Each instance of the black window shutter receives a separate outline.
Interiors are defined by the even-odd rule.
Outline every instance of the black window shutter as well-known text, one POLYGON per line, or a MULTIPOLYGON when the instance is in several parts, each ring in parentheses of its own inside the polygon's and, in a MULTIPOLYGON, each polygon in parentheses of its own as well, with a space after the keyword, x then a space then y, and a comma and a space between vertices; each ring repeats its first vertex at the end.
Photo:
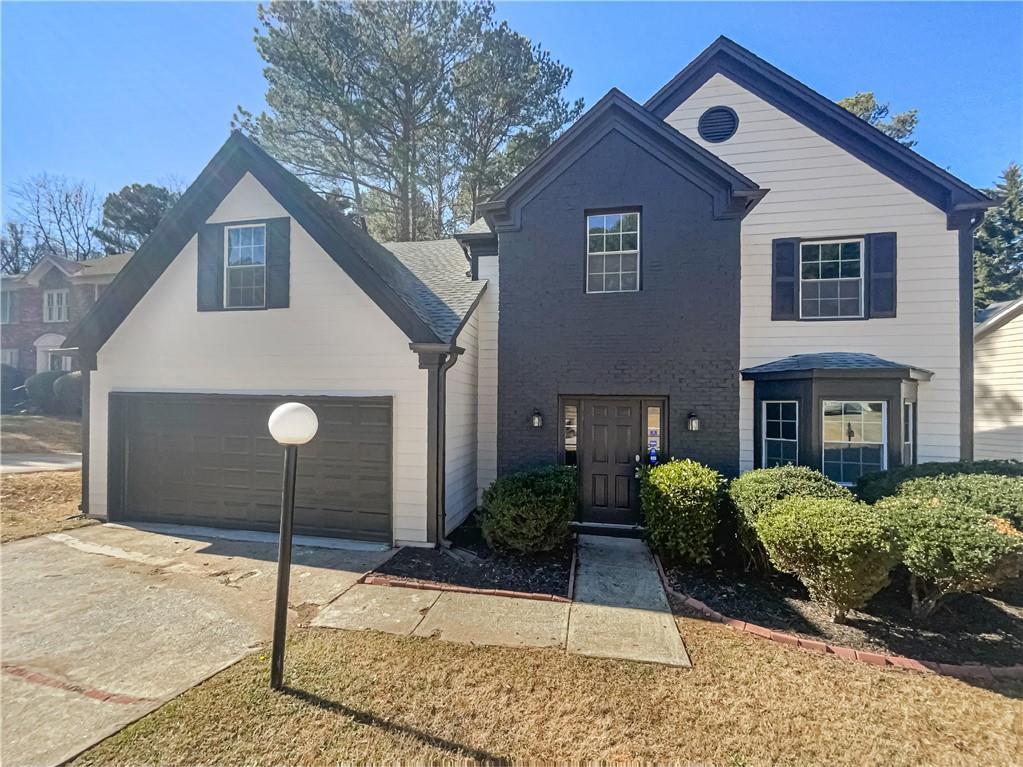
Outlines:
POLYGON ((198 268, 197 291, 197 307, 199 311, 213 311, 223 309, 224 229, 222 225, 202 224, 198 232, 198 268))
POLYGON ((866 235, 867 291, 867 306, 866 315, 871 318, 891 318, 896 316, 896 234, 892 232, 870 234, 866 235))
POLYGON ((773 240, 772 245, 772 320, 798 320, 798 282, 799 238, 786 238, 773 240))
POLYGON ((267 308, 287 308, 289 304, 290 282, 290 217, 267 220, 267 308))

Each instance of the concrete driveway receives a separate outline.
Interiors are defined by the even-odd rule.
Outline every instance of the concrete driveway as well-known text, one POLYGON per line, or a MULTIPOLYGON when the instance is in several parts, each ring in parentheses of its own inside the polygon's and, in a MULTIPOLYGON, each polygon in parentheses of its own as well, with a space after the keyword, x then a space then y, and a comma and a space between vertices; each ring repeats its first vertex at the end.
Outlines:
MULTIPOLYGON (((0 762, 13 765, 56 765, 244 656, 270 638, 275 580, 276 543, 267 540, 243 541, 192 537, 103 525, 12 542, 0 548, 0 661, 2 665, 2 738, 0 762)), ((291 620, 310 621, 318 611, 391 554, 387 551, 357 551, 297 546, 292 573, 291 620)))

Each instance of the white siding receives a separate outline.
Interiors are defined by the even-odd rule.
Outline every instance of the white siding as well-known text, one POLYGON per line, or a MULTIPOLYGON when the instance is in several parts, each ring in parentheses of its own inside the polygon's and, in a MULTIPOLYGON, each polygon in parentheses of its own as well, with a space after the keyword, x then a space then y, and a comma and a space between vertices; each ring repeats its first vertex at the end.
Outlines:
POLYGON ((465 351, 446 373, 446 417, 445 422, 446 484, 445 488, 446 532, 453 531, 477 505, 477 436, 478 320, 478 307, 467 321, 455 343, 465 351))
MULTIPOLYGON (((957 233, 946 231, 946 215, 911 192, 719 73, 706 83, 666 119, 670 124, 770 191, 742 224, 741 338, 739 363, 743 368, 799 353, 838 351, 865 352, 933 371, 934 379, 919 386, 919 461, 959 459, 959 411, 958 254, 957 233), (888 231, 897 232, 898 248, 897 318, 838 322, 771 322, 771 245, 773 238, 843 236, 888 231), (732 107, 739 117, 739 128, 732 138, 716 145, 703 141, 697 133, 698 118, 707 108, 720 105, 732 107)), ((753 384, 740 384, 740 466, 745 471, 753 466, 753 384)))
POLYGON ((479 317, 478 338, 479 351, 478 404, 478 437, 477 488, 480 495, 496 479, 497 455, 498 354, 499 273, 497 255, 479 258, 478 278, 488 280, 488 286, 482 297, 476 313, 479 317))
POLYGON ((1023 315, 1018 315, 977 342, 975 349, 975 458, 980 459, 1023 459, 1023 315))
MULTIPOLYGON (((417 357, 409 350, 407 338, 296 222, 292 220, 291 245, 290 308, 263 311, 198 312, 196 308, 197 244, 194 236, 101 349, 91 385, 90 416, 90 512, 106 515, 107 455, 107 400, 110 391, 153 391, 343 395, 381 395, 394 397, 393 529, 395 541, 426 541, 427 372, 418 369, 417 357)), ((246 175, 208 220, 214 223, 289 215, 252 176, 246 175)))

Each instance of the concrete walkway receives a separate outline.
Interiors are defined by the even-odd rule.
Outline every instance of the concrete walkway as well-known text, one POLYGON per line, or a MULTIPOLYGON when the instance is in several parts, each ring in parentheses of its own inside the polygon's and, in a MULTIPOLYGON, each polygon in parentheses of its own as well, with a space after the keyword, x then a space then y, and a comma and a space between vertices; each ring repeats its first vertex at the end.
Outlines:
POLYGON ((82 457, 80 453, 5 453, 0 456, 0 474, 29 473, 47 471, 67 471, 81 469, 81 463, 82 457))
POLYGON ((488 595, 433 591, 362 584, 354 586, 322 610, 312 623, 317 626, 354 630, 376 630, 394 634, 430 637, 467 644, 561 648, 573 654, 684 666, 691 666, 647 546, 642 541, 591 536, 580 536, 575 602, 571 604, 488 595))

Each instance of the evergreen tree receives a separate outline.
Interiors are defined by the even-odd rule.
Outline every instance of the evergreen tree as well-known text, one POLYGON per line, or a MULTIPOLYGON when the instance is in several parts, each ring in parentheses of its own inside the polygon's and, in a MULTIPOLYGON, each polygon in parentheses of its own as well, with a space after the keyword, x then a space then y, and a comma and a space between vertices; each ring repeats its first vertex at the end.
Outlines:
POLYGON ((916 127, 918 120, 916 109, 911 109, 901 113, 890 114, 890 105, 886 103, 879 103, 873 92, 859 92, 852 96, 841 99, 836 103, 880 130, 887 135, 908 148, 912 148, 917 142, 910 138, 916 127))
POLYGON ((1014 299, 1023 294, 1023 183, 1020 166, 1016 163, 1011 163, 994 188, 987 190, 988 194, 1002 201, 998 206, 989 210, 975 235, 974 250, 975 308, 979 309, 995 302, 1014 299))
POLYGON ((163 216, 178 199, 178 193, 159 185, 135 183, 124 187, 118 192, 108 194, 103 203, 101 225, 93 230, 96 237, 102 244, 106 252, 110 254, 137 250, 153 231, 163 216))

